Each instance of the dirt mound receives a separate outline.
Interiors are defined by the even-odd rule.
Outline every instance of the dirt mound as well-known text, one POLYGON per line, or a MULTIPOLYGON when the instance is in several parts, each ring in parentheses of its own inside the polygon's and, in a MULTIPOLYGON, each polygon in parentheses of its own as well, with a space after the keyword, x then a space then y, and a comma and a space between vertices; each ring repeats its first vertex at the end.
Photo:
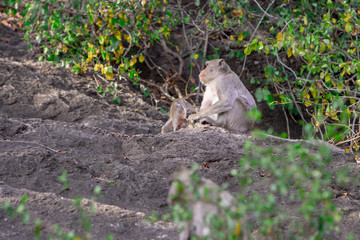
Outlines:
MULTIPOLYGON (((251 137, 245 134, 233 134, 219 128, 207 127, 192 129, 183 129, 178 132, 161 135, 160 130, 167 117, 155 108, 142 100, 142 96, 132 91, 129 83, 123 82, 122 102, 119 106, 98 96, 94 90, 96 82, 89 76, 72 75, 68 70, 32 61, 24 43, 16 32, 0 24, 0 188, 0 202, 18 203, 23 195, 29 196, 26 204, 33 220, 40 218, 43 222, 41 231, 45 235, 51 232, 55 223, 65 230, 81 231, 79 212, 73 207, 72 199, 83 196, 82 206, 87 209, 93 201, 97 212, 91 216, 92 227, 91 231, 93 239, 104 239, 107 234, 112 234, 117 239, 177 239, 177 231, 171 223, 162 223, 150 224, 145 221, 145 215, 154 211, 161 215, 167 211, 168 176, 181 165, 189 166, 194 162, 208 166, 201 170, 201 174, 219 184, 228 183, 230 191, 236 192, 238 185, 230 173, 243 153, 243 143, 251 137), (63 191, 63 184, 56 179, 66 170, 70 188, 63 191), (103 199, 91 200, 94 195, 93 190, 98 184, 102 187, 103 199)), ((343 209, 345 214, 340 226, 340 233, 333 239, 342 239, 351 232, 360 237, 359 207, 360 203, 359 185, 355 185, 352 189, 344 189, 334 186, 333 192, 338 193, 335 201, 337 206, 343 209), (353 193, 351 197, 344 195, 345 191, 353 193)), ((23 225, 20 220, 9 218, 4 211, 0 209, 0 239, 31 239, 34 235, 33 225, 23 225)), ((346 154, 333 151, 334 160, 330 167, 333 171, 347 165, 353 165, 353 172, 359 171, 359 166, 349 160, 346 154)), ((257 184, 254 191, 267 191, 267 185, 257 184)))

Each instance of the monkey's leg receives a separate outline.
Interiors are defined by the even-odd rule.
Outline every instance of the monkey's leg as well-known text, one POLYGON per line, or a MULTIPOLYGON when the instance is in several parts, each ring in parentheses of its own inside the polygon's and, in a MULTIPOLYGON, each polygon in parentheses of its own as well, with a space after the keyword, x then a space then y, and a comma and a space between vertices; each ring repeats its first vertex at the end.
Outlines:
POLYGON ((172 120, 172 123, 173 131, 178 131, 176 130, 180 127, 179 124, 180 124, 181 126, 181 122, 179 123, 179 119, 180 118, 176 118, 172 120))
POLYGON ((179 236, 179 240, 189 240, 191 236, 190 234, 191 226, 190 222, 186 221, 179 223, 179 229, 181 229, 180 235, 179 236))
POLYGON ((219 207, 213 204, 206 203, 205 201, 198 201, 194 203, 193 208, 193 214, 192 219, 195 230, 196 235, 202 239, 202 238, 207 237, 210 233, 210 229, 207 223, 207 218, 211 217, 213 214, 217 214, 219 209, 219 207))
POLYGON ((188 121, 185 119, 181 119, 183 118, 179 119, 178 124, 177 130, 178 129, 179 129, 185 126, 186 128, 188 124, 188 121))
POLYGON ((169 130, 171 129, 172 124, 172 120, 170 119, 169 119, 162 128, 161 131, 161 133, 165 133, 170 131, 169 130))

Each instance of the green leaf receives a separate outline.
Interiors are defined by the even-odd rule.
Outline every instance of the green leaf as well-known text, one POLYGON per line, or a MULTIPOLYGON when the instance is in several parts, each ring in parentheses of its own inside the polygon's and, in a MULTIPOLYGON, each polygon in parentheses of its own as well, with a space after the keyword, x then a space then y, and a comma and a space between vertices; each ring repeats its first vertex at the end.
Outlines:
POLYGON ((11 203, 7 201, 5 201, 4 203, 3 201, 2 208, 6 210, 7 215, 12 216, 13 216, 14 212, 14 210, 11 206, 11 203))
POLYGON ((29 212, 27 212, 23 214, 21 218, 22 218, 22 222, 25 224, 28 224, 30 220, 30 216, 29 212))
POLYGON ((121 100, 118 96, 114 101, 115 103, 120 104, 121 102, 121 100))
POLYGON ((118 22, 122 28, 123 27, 125 26, 125 20, 123 18, 119 18, 118 21, 118 22))
POLYGON ((230 51, 228 55, 229 58, 233 58, 235 56, 235 52, 234 51, 230 51))
POLYGON ((100 43, 102 45, 103 45, 105 41, 105 37, 101 35, 98 37, 99 44, 100 43))
POLYGON ((268 76, 272 76, 275 72, 275 70, 273 66, 269 65, 268 64, 265 68, 265 74, 268 76))
POLYGON ((128 77, 131 79, 134 79, 135 75, 134 77, 134 71, 133 73, 132 71, 128 73, 128 77))
POLYGON ((73 206, 75 207, 79 207, 81 203, 83 198, 81 197, 79 197, 73 200, 73 206))
POLYGON ((144 87, 143 94, 146 96, 144 97, 148 97, 150 95, 147 91, 148 87, 146 87, 145 89, 144 87))
POLYGON ((158 107, 158 108, 163 114, 167 114, 167 111, 161 107, 158 107))
POLYGON ((141 28, 143 24, 141 21, 137 21, 135 25, 138 27, 136 28, 141 28))
POLYGON ((346 32, 350 33, 348 32, 352 31, 353 26, 352 25, 349 21, 345 26, 345 27, 346 32))
POLYGON ((259 44, 258 49, 258 50, 262 50, 264 47, 263 43, 261 42, 259 42, 258 46, 259 44))
POLYGON ((261 88, 257 88, 255 92, 255 95, 257 102, 261 102, 264 98, 263 92, 261 88))
POLYGON ((249 46, 245 46, 247 47, 244 49, 244 54, 249 55, 250 55, 252 51, 249 46))
POLYGON ((171 19, 173 16, 172 12, 168 10, 167 9, 166 13, 171 19))
POLYGON ((21 202, 24 203, 26 202, 28 197, 26 195, 21 198, 21 202))
POLYGON ((95 194, 97 195, 101 194, 102 189, 100 185, 96 185, 98 186, 95 186, 94 191, 95 194))
POLYGON ((332 9, 333 7, 334 9, 334 5, 331 0, 327 0, 327 3, 326 3, 328 7, 332 9))
POLYGON ((89 21, 89 23, 93 24, 94 22, 94 18, 92 13, 88 13, 89 21))
POLYGON ((21 203, 23 204, 19 204, 16 210, 16 212, 21 214, 26 208, 25 204, 21 203))
POLYGON ((258 38, 255 38, 251 43, 251 45, 256 45, 258 42, 258 38))

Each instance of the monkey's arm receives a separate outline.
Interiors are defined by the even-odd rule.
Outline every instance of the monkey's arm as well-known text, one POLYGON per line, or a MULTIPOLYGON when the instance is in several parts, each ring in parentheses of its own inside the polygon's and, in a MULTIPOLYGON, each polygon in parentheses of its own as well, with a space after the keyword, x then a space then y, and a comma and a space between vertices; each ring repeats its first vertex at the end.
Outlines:
POLYGON ((201 118, 208 117, 215 114, 218 114, 231 110, 233 103, 234 102, 230 103, 232 102, 228 100, 219 100, 219 101, 212 105, 207 108, 204 109, 195 114, 191 114, 188 119, 189 121, 189 122, 193 123, 195 120, 199 120, 201 118))
POLYGON ((209 107, 209 105, 210 107, 213 101, 213 94, 209 93, 210 91, 209 92, 205 92, 203 99, 201 104, 200 111, 209 107))
POLYGON ((179 102, 184 110, 185 110, 185 116, 186 114, 185 118, 186 117, 192 113, 196 113, 197 111, 194 106, 190 104, 190 103, 186 101, 181 99, 180 101, 179 99, 179 102))
POLYGON ((256 108, 256 104, 255 101, 251 95, 250 96, 250 92, 249 94, 245 94, 241 95, 236 99, 239 101, 240 101, 246 111, 251 111, 255 106, 256 108))
POLYGON ((169 132, 170 128, 171 130, 172 124, 172 119, 169 119, 162 128, 161 131, 161 133, 164 133, 169 132))
POLYGON ((188 119, 192 124, 194 121, 204 117, 210 117, 211 115, 218 114, 231 110, 236 99, 236 95, 235 91, 232 91, 231 87, 233 84, 231 83, 232 79, 228 79, 224 80, 223 79, 219 79, 217 84, 210 89, 207 88, 205 92, 203 101, 199 112, 195 114, 190 115, 188 119), (213 99, 219 100, 213 104, 212 103, 213 99), (230 85, 230 90, 229 88, 230 85))
POLYGON ((246 88, 242 82, 241 81, 237 83, 241 84, 240 85, 240 88, 238 93, 237 100, 240 101, 246 111, 250 111, 251 110, 255 107, 256 107, 256 103, 255 100, 251 94, 246 88))

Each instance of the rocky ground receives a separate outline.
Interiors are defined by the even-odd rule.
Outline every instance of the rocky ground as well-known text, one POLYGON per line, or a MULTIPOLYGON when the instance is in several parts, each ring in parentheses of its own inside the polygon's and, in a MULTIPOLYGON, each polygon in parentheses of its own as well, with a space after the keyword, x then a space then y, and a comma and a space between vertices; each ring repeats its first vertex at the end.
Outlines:
MULTIPOLYGON (((30 222, 41 219, 41 236, 45 237, 51 235, 55 224, 67 231, 74 230, 79 233, 83 231, 78 210, 73 207, 72 200, 82 196, 84 199, 81 206, 88 210, 93 202, 97 212, 91 215, 91 239, 106 239, 107 234, 112 234, 115 239, 177 239, 178 234, 173 224, 169 222, 159 222, 152 224, 146 221, 146 215, 154 211, 160 215, 168 211, 167 198, 169 175, 182 165, 189 166, 193 163, 206 164, 206 168, 201 169, 201 175, 210 178, 218 184, 229 183, 229 190, 235 194, 238 186, 235 179, 231 177, 230 170, 236 167, 236 163, 243 154, 243 144, 250 136, 246 134, 235 134, 213 127, 201 127, 193 129, 183 129, 179 131, 161 135, 160 130, 167 117, 144 100, 142 95, 131 89, 130 84, 124 81, 120 105, 99 97, 95 91, 96 82, 92 76, 81 76, 72 74, 69 70, 34 61, 19 33, 0 23, 0 203, 8 201, 15 205, 19 203, 22 196, 27 196, 26 205, 31 217, 30 222), (57 178, 66 170, 70 189, 64 190, 57 178), (99 184, 102 188, 102 198, 94 199, 93 188, 99 184)), ((360 202, 359 183, 347 189, 334 186, 335 203, 344 213, 339 232, 331 237, 335 239, 346 239, 348 232, 360 237, 360 202)), ((31 239, 35 236, 33 224, 23 224, 19 218, 12 219, 1 208, 0 213, 0 239, 31 239)), ((349 155, 334 151, 331 167, 333 171, 345 166, 353 167, 352 173, 357 173, 360 167, 349 155)), ((258 184, 254 190, 267 191, 267 185, 258 184)))

